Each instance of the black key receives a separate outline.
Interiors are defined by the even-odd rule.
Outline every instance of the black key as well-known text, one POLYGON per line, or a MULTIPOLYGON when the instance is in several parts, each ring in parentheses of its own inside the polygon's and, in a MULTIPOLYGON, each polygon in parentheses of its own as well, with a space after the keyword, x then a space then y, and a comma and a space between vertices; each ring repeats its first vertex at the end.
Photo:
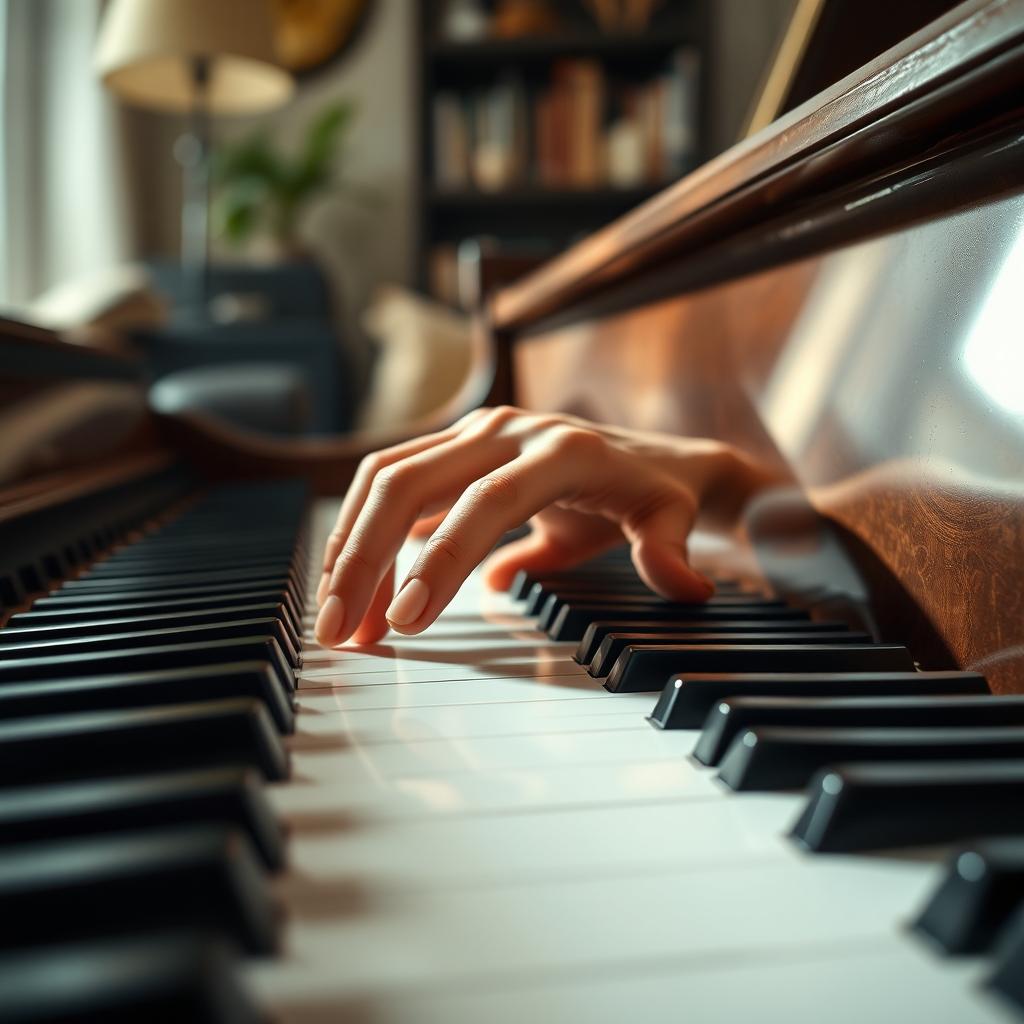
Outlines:
POLYGON ((880 762, 946 760, 1024 760, 1024 727, 885 729, 830 729, 759 727, 743 731, 733 742, 722 759, 719 778, 733 789, 748 791, 798 788, 806 785, 818 770, 828 765, 866 761, 880 762))
POLYGON ((278 534, 261 538, 247 538, 238 543, 230 543, 227 537, 230 527, 226 526, 221 536, 204 539, 183 537, 175 538, 160 535, 125 546, 103 560, 96 562, 92 568, 97 570, 120 565, 146 566, 206 559, 213 565, 233 559, 269 560, 274 559, 286 564, 301 553, 294 543, 294 538, 278 534))
POLYGON ((301 663, 301 653, 289 636, 282 622, 274 618, 262 618, 173 628, 118 632, 102 635, 94 635, 27 643, 22 635, 12 643, 7 643, 7 631, 0 631, 0 655, 4 658, 30 658, 83 653, 87 654, 98 651, 161 647, 179 640, 184 643, 267 636, 274 638, 292 668, 297 668, 301 663))
POLYGON ((671 675, 697 673, 815 673, 874 671, 913 671, 914 663, 910 652, 901 645, 879 644, 830 644, 806 643, 789 645, 752 644, 734 647, 726 645, 647 647, 628 644, 615 662, 603 686, 611 692, 652 692, 661 690, 671 675))
POLYGON ((200 585, 158 586, 154 585, 143 588, 127 588, 123 590, 92 592, 62 590, 38 599, 32 605, 33 610, 44 610, 79 608, 86 608, 92 605, 103 605, 157 601, 167 601, 178 598, 196 598, 207 595, 226 601, 234 593, 271 589, 278 595, 288 593, 292 600, 301 607, 303 596, 286 575, 274 574, 267 577, 252 580, 230 581, 200 585))
POLYGON ((266 550, 234 553, 221 551, 212 551, 192 553, 156 552, 146 555, 133 554, 134 549, 128 548, 124 554, 92 565, 78 576, 77 580, 100 580, 117 577, 151 577, 158 581, 165 575, 179 575, 183 572, 229 572, 235 569, 263 568, 268 572, 290 571, 299 572, 304 568, 295 562, 295 552, 290 548, 286 551, 272 551, 266 550))
POLYGON ((248 569, 237 569, 220 572, 211 572, 202 569, 168 574, 155 579, 144 574, 136 576, 120 576, 94 580, 84 578, 68 580, 61 588, 63 593, 88 594, 103 593, 111 591, 137 591, 158 587, 165 589, 184 586, 188 587, 243 582, 262 579, 278 575, 278 570, 259 566, 248 569))
POLYGON ((246 697, 261 700, 282 734, 294 731, 294 710, 292 700, 280 687, 269 665, 262 662, 243 662, 235 664, 210 665, 193 668, 162 670, 140 673, 13 683, 0 686, 0 721, 43 715, 85 711, 115 710, 246 697))
POLYGON ((295 647, 300 639, 292 627, 283 603, 269 603, 257 604, 228 604, 224 607, 146 615, 127 615, 107 617, 79 617, 76 621, 59 624, 33 624, 29 620, 16 627, 9 625, 0 632, 0 645, 17 644, 30 644, 43 641, 160 629, 175 629, 182 627, 257 619, 276 618, 284 624, 289 642, 295 647))
MULTIPOLYGON (((591 579, 575 579, 551 582, 539 581, 529 588, 522 611, 524 615, 538 615, 551 596, 566 600, 605 601, 612 605, 621 598, 634 603, 642 601, 665 603, 665 598, 657 596, 635 573, 629 577, 595 577, 591 579)), ((712 600, 725 597, 736 598, 741 597, 751 602, 774 600, 761 593, 740 590, 738 586, 726 583, 716 585, 712 600)))
POLYGON ((1018 1012, 1024 1011, 1024 910, 1019 909, 1014 915, 999 939, 996 952, 996 968, 986 982, 986 986, 1018 1012))
POLYGON ((0 922, 0 948, 8 949, 134 933, 148 929, 209 928, 230 937, 251 953, 267 954, 276 951, 278 917, 265 874, 247 837, 237 830, 202 826, 105 837, 35 844, 0 851, 0 904, 5 909, 0 922))
POLYGON ((268 869, 278 870, 284 865, 284 835, 267 798, 259 774, 245 768, 225 768, 197 772, 142 776, 125 779, 104 779, 0 791, 0 847, 57 839, 84 838, 93 835, 138 831, 184 824, 214 824, 233 827, 246 834, 268 869))
POLYGON ((809 799, 790 835, 801 845, 815 852, 846 852, 959 841, 978 835, 1024 835, 1024 817, 1010 810, 1024 806, 1024 761, 939 761, 924 763, 875 763, 842 765, 819 771, 808 789, 809 799))
POLYGON ((777 673, 723 674, 690 674, 668 680, 649 719, 652 725, 665 729, 700 728, 716 702, 736 697, 868 697, 940 695, 947 694, 974 695, 990 694, 987 682, 981 674, 956 671, 922 672, 847 672, 803 674, 777 673))
MULTIPOLYGON (((620 604, 625 608, 632 604, 667 603, 640 581, 617 581, 595 580, 589 584, 571 582, 560 584, 535 583, 528 594, 522 613, 528 616, 540 615, 549 601, 553 598, 563 602, 584 602, 620 604)), ((765 601, 776 602, 759 593, 743 592, 727 586, 717 591, 710 600, 712 604, 733 603, 758 603, 765 601)))
POLYGON ((150 771, 199 768, 237 764, 256 768, 266 779, 281 780, 288 776, 288 753, 263 704, 250 698, 153 708, 55 715, 13 720, 0 724, 0 788, 74 778, 93 778, 150 771))
POLYGON ((265 604, 280 604, 285 611, 289 625, 296 636, 301 635, 301 617, 297 606, 279 588, 254 591, 244 591, 227 595, 219 594, 194 597, 130 602, 90 604, 69 608, 39 608, 40 601, 31 610, 12 616, 7 625, 13 629, 39 625, 58 625, 101 618, 138 615, 143 616, 170 614, 192 611, 217 611, 228 605, 265 604))
POLYGON ((717 633, 773 633, 798 631, 807 633, 840 632, 848 629, 847 624, 836 621, 807 621, 788 619, 718 621, 710 624, 707 620, 686 620, 675 622, 623 621, 609 620, 590 622, 573 657, 576 662, 582 665, 590 664, 606 636, 611 633, 641 633, 647 636, 666 636, 713 631, 717 633))
POLYGON ((945 876, 914 925, 915 929, 929 938, 948 954, 980 953, 989 948, 1018 907, 1024 905, 1024 838, 990 839, 955 854, 948 863, 945 876))
POLYGON ((21 951, 0 956, 0 1019, 7 1024, 64 1024, 84 1022, 175 1024, 265 1024, 266 1019, 242 984, 237 952, 231 943, 212 934, 177 933, 162 935, 135 935, 128 939, 108 940, 21 951))
POLYGON ((666 603, 625 608, 612 604, 591 604, 575 603, 561 608, 546 631, 550 639, 557 641, 580 641, 592 622, 614 619, 653 622, 702 621, 717 622, 763 620, 808 620, 810 615, 802 609, 767 607, 756 605, 712 605, 706 604, 674 605, 666 603))
POLYGON ((649 613, 660 614, 674 611, 677 619, 684 619, 703 610, 709 613, 749 608, 751 612, 786 611, 786 605, 780 600, 758 598, 752 595, 740 594, 714 596, 703 602, 680 603, 664 601, 652 595, 616 595, 612 598, 599 595, 578 595, 565 597, 555 594, 546 599, 538 614, 537 628, 542 631, 551 631, 560 620, 564 609, 568 608, 567 616, 576 608, 591 609, 595 607, 609 607, 614 609, 613 614, 622 617, 645 618, 649 613))
POLYGON ((673 635, 635 633, 610 633, 605 636, 588 667, 588 673, 594 677, 601 677, 609 674, 615 662, 627 648, 645 648, 719 645, 723 646, 746 645, 856 644, 860 645, 869 644, 872 638, 865 633, 856 633, 843 629, 833 632, 800 632, 798 625, 792 625, 790 631, 774 633, 747 632, 723 633, 705 623, 703 632, 686 633, 673 635))
POLYGON ((694 753, 696 760, 709 765, 717 764, 736 735, 748 728, 765 725, 803 726, 834 728, 919 727, 966 727, 1012 725, 1024 725, 1024 696, 987 696, 836 698, 807 699, 778 697, 735 697, 720 702, 710 710, 694 753))
POLYGON ((258 661, 266 663, 274 673, 275 679, 286 693, 292 693, 296 687, 294 671, 277 642, 271 635, 112 651, 99 651, 82 654, 67 654, 0 661, 0 687, 9 682, 24 682, 32 680, 58 680, 88 676, 155 671, 179 667, 206 667, 218 663, 229 664, 244 661, 258 661))

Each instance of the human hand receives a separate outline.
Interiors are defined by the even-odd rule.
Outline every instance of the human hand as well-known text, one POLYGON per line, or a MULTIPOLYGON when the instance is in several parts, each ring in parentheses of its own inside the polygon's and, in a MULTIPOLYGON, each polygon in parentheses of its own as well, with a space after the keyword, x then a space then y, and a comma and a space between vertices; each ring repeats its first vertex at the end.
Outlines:
POLYGON ((734 447, 718 442, 612 428, 565 415, 533 414, 509 407, 476 410, 449 428, 370 455, 361 461, 325 549, 315 637, 325 646, 378 641, 390 627, 403 634, 417 634, 435 620, 476 565, 485 558, 504 533, 530 520, 532 533, 499 549, 488 559, 484 577, 490 586, 505 590, 518 570, 554 573, 627 541, 637 573, 652 590, 671 600, 700 601, 712 596, 713 585, 687 563, 686 540, 700 512, 726 519, 735 516, 752 492, 771 478, 734 447), (395 556, 411 532, 430 536, 393 601, 395 556))

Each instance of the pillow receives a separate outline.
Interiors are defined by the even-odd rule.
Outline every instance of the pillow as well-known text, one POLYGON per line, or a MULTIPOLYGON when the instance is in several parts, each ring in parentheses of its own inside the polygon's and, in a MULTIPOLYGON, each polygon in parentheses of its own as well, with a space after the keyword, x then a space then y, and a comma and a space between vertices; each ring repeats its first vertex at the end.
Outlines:
POLYGON ((379 344, 379 356, 374 366, 368 397, 361 410, 360 427, 369 430, 390 429, 416 420, 438 409, 458 392, 469 372, 471 363, 471 325, 468 317, 400 287, 390 285, 379 288, 362 318, 363 329, 379 344))

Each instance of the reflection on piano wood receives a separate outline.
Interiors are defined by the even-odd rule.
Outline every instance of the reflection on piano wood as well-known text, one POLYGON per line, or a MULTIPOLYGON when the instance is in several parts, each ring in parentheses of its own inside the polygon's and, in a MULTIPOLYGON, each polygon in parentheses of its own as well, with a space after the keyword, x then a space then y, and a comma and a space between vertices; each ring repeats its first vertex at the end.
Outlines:
POLYGON ((142 414, 132 364, 3 324, 0 340, 5 450, 0 501, 0 1020, 286 1021, 679 1020, 1000 1022, 1024 1013, 1024 429, 1017 285, 1024 267, 1024 0, 975 0, 546 267, 497 291, 479 322, 480 362, 460 401, 507 400, 631 425, 724 437, 787 469, 792 483, 755 501, 736 537, 699 536, 693 557, 722 582, 714 602, 697 608, 652 601, 617 557, 554 580, 522 582, 513 596, 483 595, 475 578, 429 634, 361 650, 320 651, 309 645, 308 560, 317 558, 335 497, 315 506, 312 533, 304 526, 305 486, 268 479, 301 475, 319 495, 338 495, 367 441, 270 442, 197 420, 163 421, 142 414))

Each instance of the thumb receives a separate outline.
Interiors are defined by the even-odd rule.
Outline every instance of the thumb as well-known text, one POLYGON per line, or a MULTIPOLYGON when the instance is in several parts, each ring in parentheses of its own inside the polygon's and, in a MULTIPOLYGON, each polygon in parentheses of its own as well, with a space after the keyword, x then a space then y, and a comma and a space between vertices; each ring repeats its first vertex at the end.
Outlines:
POLYGON ((687 557, 686 539, 692 529, 696 516, 696 503, 688 492, 680 491, 662 495, 655 505, 646 509, 641 516, 628 518, 623 524, 623 531, 631 545, 631 557, 638 574, 651 589, 667 599, 679 601, 706 601, 714 592, 714 586, 710 580, 690 566, 687 557))

